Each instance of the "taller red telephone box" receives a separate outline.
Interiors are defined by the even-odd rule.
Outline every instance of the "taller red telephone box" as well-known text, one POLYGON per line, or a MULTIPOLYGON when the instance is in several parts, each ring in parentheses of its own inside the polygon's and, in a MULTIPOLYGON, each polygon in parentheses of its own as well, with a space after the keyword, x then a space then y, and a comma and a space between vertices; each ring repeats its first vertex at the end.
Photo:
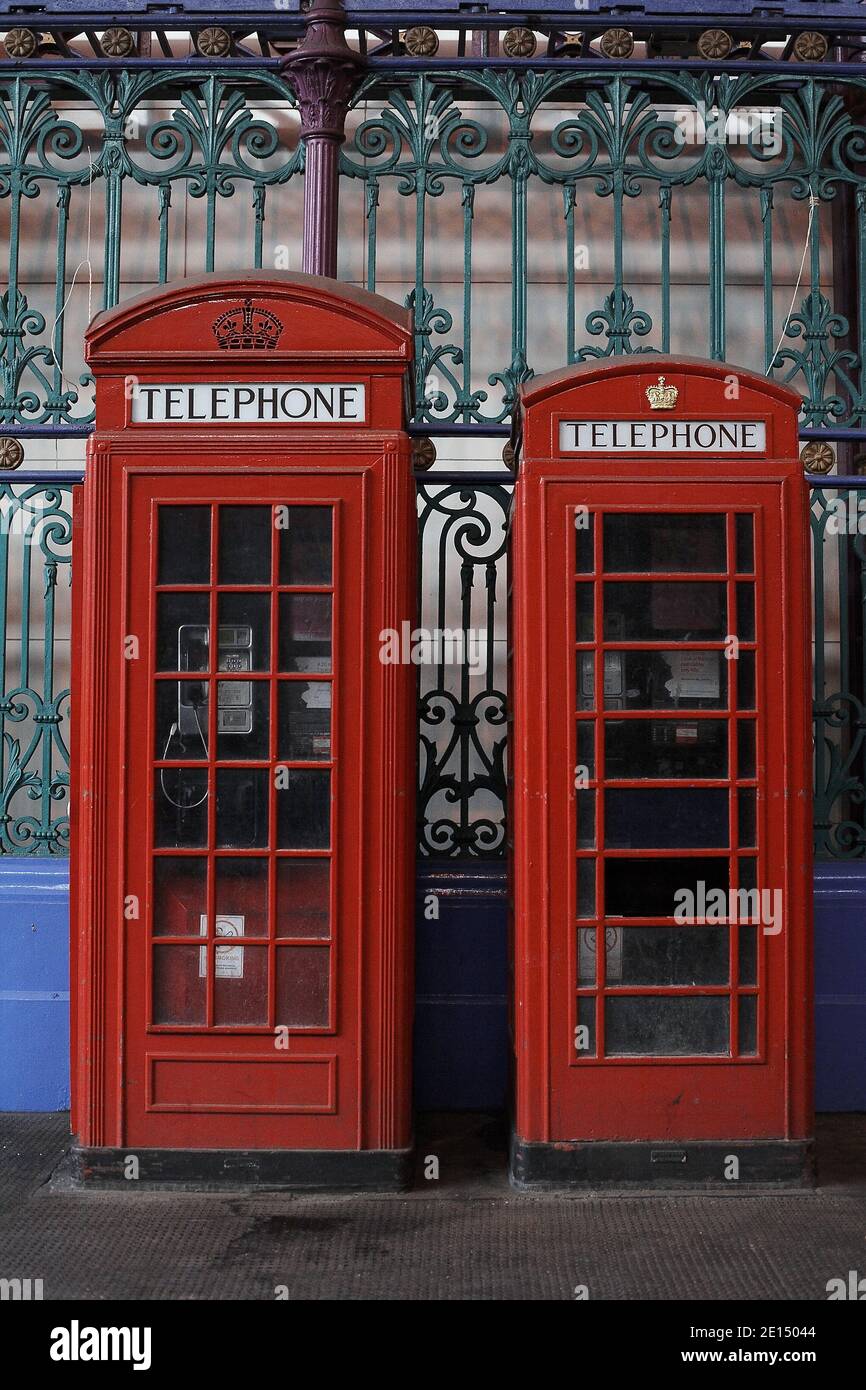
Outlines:
POLYGON ((406 1181, 410 1138, 409 1098, 414 764, 414 670, 381 662, 382 636, 413 617, 414 489, 405 419, 412 337, 409 313, 376 296, 325 279, 259 272, 243 277, 207 276, 167 286, 98 316, 87 333, 87 357, 96 376, 96 428, 89 449, 82 513, 76 522, 75 587, 76 720, 73 765, 74 1127, 83 1174, 111 1177, 139 1156, 138 1177, 283 1181, 316 1186, 392 1186, 406 1181))
POLYGON ((517 1184, 616 1181, 641 1183, 802 1178, 808 1170, 811 1123, 811 795, 808 495, 798 454, 798 396, 764 379, 724 364, 651 355, 592 364, 534 380, 524 387, 512 532, 513 876, 515 1119, 512 1171, 517 1184))

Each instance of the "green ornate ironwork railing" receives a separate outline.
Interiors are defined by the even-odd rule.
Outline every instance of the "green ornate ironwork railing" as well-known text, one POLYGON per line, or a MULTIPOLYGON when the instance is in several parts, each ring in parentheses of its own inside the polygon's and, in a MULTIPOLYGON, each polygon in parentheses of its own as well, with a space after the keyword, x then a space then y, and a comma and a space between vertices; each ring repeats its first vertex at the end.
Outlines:
MULTIPOLYGON (((803 425, 860 429, 866 425, 863 366, 866 356, 866 320, 863 270, 866 259, 866 128, 856 116, 866 94, 864 79, 825 80, 777 75, 662 72, 649 67, 624 73, 601 68, 580 73, 482 70, 393 75, 385 104, 357 126, 343 153, 342 173, 365 184, 366 282, 377 287, 381 206, 390 188, 414 210, 415 265, 409 300, 416 312, 416 380, 419 421, 476 423, 506 420, 520 383, 538 369, 537 352, 550 346, 544 367, 617 353, 671 350, 726 359, 733 340, 750 365, 794 386, 804 397, 803 425), (545 188, 558 190, 559 208, 559 323, 543 320, 534 345, 528 302, 540 243, 530 230, 530 207, 545 188), (677 325, 672 254, 679 215, 697 219, 701 245, 692 245, 691 262, 706 261, 703 342, 692 325, 677 325), (456 310, 437 302, 430 286, 431 210, 448 200, 462 227, 462 284, 456 310), (479 311, 475 273, 478 239, 489 243, 491 228, 509 268, 510 336, 490 331, 490 301, 479 311), (732 290, 726 260, 732 215, 747 220, 756 244, 756 293, 739 299, 734 335, 728 305, 732 290), (850 218, 856 283, 848 277, 843 304, 835 297, 828 223, 835 204, 850 218), (773 301, 779 253, 795 239, 802 272, 791 307, 773 301), (642 234, 653 258, 655 285, 635 276, 636 239, 642 234), (476 364, 481 344, 488 358, 493 335, 498 359, 485 374, 476 364), (503 182, 511 194, 507 215, 490 190, 503 182), (588 291, 606 279, 598 301, 585 306, 588 291)), ((376 108, 380 83, 372 76, 357 100, 376 108)), ((542 244, 548 279, 552 246, 542 244)))
MULTIPOLYGON (((419 487, 419 537, 423 561, 419 590, 419 611, 425 628, 482 634, 483 660, 475 664, 434 662, 421 671, 420 725, 419 852, 426 857, 502 857, 505 848, 506 750, 505 633, 505 531, 511 488, 498 483, 438 481, 434 471, 419 487)), ((49 855, 68 850, 68 644, 55 636, 68 631, 71 535, 71 483, 30 480, 0 483, 0 648, 3 654, 4 685, 0 706, 2 813, 0 853, 49 855)), ((866 485, 830 478, 812 489, 812 524, 815 588, 815 848, 821 858, 866 856, 866 485)))
MULTIPOLYGON (((54 70, 49 92, 43 71, 19 72, 0 81, 0 209, 8 234, 8 279, 0 301, 0 420, 8 425, 67 425, 92 421, 91 378, 82 368, 82 341, 69 343, 65 325, 75 278, 82 269, 102 284, 101 308, 115 305, 125 280, 131 293, 145 284, 184 273, 186 227, 182 192, 203 205, 202 263, 187 272, 212 270, 224 248, 238 268, 262 267, 265 229, 275 191, 291 182, 304 166, 295 124, 289 129, 259 112, 261 101, 278 102, 285 112, 293 108, 292 96, 280 78, 264 71, 251 80, 192 68, 185 70, 179 98, 177 75, 158 71, 78 71, 54 70), (52 199, 55 283, 49 304, 37 308, 22 265, 22 253, 36 241, 49 256, 50 228, 27 217, 33 201, 45 195, 52 199), (243 190, 248 201, 247 245, 240 241, 236 219, 221 233, 221 210, 243 190), (125 201, 135 186, 150 195, 125 216, 125 201), (152 107, 168 101, 178 104, 166 115, 152 107), (81 259, 69 251, 73 229, 81 259), (133 257, 122 275, 122 253, 133 257), (141 238, 142 224, 154 234, 141 238)), ((285 221, 269 247, 268 266, 274 265, 273 245, 287 241, 285 221)))
POLYGON ((47 855, 68 853, 69 827, 67 808, 69 779, 68 726, 69 698, 68 641, 69 615, 71 571, 71 496, 69 484, 62 481, 0 481, 0 653, 2 657, 3 689, 0 698, 0 854, 47 855))
MULTIPOLYGON (((805 428, 866 433, 866 76, 753 70, 716 75, 649 64, 532 70, 499 65, 372 72, 358 93, 340 163, 347 210, 358 193, 364 235, 344 239, 342 274, 412 303, 417 321, 416 424, 482 431, 505 425, 520 381, 549 366, 617 353, 658 349, 742 360, 801 391, 805 428), (750 265, 732 264, 732 227, 752 254, 750 265), (395 265, 394 238, 408 250, 406 271, 395 265)), ((17 66, 0 74, 0 225, 9 248, 6 286, 0 297, 0 421, 9 433, 82 428, 92 419, 90 383, 81 356, 84 280, 92 274, 102 306, 147 284, 214 267, 296 266, 304 163, 292 95, 278 71, 207 64, 177 70, 17 66)), ((429 856, 500 855, 504 844, 503 518, 507 489, 471 481, 441 490, 432 472, 419 494, 426 572, 421 601, 451 626, 488 626, 493 646, 485 675, 432 668, 423 674, 420 722, 422 788, 420 850, 429 856)), ((5 482, 3 494, 32 541, 20 546, 13 526, 3 541, 2 851, 47 854, 66 850, 66 681, 58 678, 69 556, 68 486, 5 482)), ((831 480, 813 494, 816 572, 816 842, 821 855, 855 857, 866 852, 864 821, 864 538, 828 529, 831 480)))
POLYGON ((866 485, 853 480, 831 479, 813 487, 811 510, 814 587, 814 676, 815 788, 814 811, 815 851, 818 858, 859 858, 866 855, 866 647, 864 643, 864 618, 866 614, 866 485))
MULTIPOLYGON (((341 162, 344 186, 363 184, 364 246, 346 263, 347 278, 362 279, 387 291, 407 296, 416 313, 418 422, 493 423, 507 419, 518 384, 541 367, 615 353, 661 349, 747 360, 801 390, 804 426, 866 430, 863 366, 866 351, 866 173, 865 76, 681 71, 650 65, 533 71, 505 66, 372 72, 360 89, 341 162), (396 285, 380 227, 394 200, 411 212, 405 238, 415 246, 408 286, 396 285), (803 249, 802 275, 791 304, 773 296, 782 258, 803 249), (741 267, 727 264, 734 218, 755 254, 745 294, 741 267), (701 264, 698 320, 683 318, 676 293, 701 264), (532 281, 554 286, 553 319, 528 313, 532 281), (847 264, 834 266, 830 222, 844 221, 847 264), (440 236, 447 237, 446 271, 430 269, 440 236), (497 257, 507 271, 494 281, 490 262, 497 257), (534 218, 543 203, 544 237, 534 218)), ((8 276, 0 302, 0 411, 7 426, 86 423, 92 406, 79 341, 66 327, 74 276, 82 284, 86 246, 104 306, 147 283, 221 264, 288 267, 288 247, 300 222, 303 158, 292 94, 279 72, 214 65, 176 71, 18 67, 0 76, 0 211, 8 236, 8 276), (50 290, 33 283, 33 246, 38 243, 56 271, 50 290), (203 210, 195 246, 184 245, 186 202, 203 210), (237 222, 238 199, 245 203, 246 226, 237 222)))

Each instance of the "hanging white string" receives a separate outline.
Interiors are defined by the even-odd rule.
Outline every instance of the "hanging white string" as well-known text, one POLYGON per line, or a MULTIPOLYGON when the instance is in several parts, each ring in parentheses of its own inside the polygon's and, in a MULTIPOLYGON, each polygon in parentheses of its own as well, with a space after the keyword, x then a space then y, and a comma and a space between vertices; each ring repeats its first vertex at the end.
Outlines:
POLYGON ((85 258, 75 267, 66 296, 51 326, 49 338, 51 356, 60 373, 61 381, 72 390, 77 391, 79 384, 66 376, 62 364, 58 359, 54 349, 54 336, 58 323, 63 316, 74 290, 78 273, 86 266, 88 273, 88 297, 87 322, 91 322, 92 314, 93 271, 91 256, 93 183, 93 168, 92 151, 88 150, 89 169, 85 258))
POLYGON ((797 300, 808 254, 809 253, 814 216, 819 204, 819 200, 813 192, 809 199, 809 214, 806 232, 804 248, 798 275, 788 312, 785 317, 782 332, 766 372, 766 376, 769 376, 788 331, 791 319, 797 300))

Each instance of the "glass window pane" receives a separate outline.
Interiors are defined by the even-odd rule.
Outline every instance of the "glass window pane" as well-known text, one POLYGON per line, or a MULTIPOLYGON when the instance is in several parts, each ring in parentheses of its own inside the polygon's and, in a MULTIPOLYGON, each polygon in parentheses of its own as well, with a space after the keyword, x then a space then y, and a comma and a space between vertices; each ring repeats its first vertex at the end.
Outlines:
POLYGON ((329 1022, 329 972, 330 950, 326 947, 285 946, 277 950, 276 999, 276 1023, 292 1027, 327 1027, 329 1022))
MULTIPOLYGON (((266 948, 246 945, 235 942, 215 945, 214 1001, 214 1024, 220 1026, 262 1026, 268 1023, 268 953, 266 948)), ((217 918, 217 936, 230 936, 243 939, 244 934, 242 919, 217 918)))
POLYGON ((574 1039, 576 1055, 579 1057, 596 1056, 596 1000, 594 996, 588 996, 580 995, 577 1002, 577 1022, 578 1030, 574 1039))
POLYGON ((219 584, 271 584, 271 546, 273 531, 273 516, 271 506, 224 506, 219 509, 218 580, 219 584))
POLYGON ((621 581, 604 583, 604 637, 609 640, 720 640, 725 636, 726 622, 725 584, 710 582, 621 581))
POLYGON ((740 984, 749 985, 757 985, 757 927, 741 924, 738 929, 739 935, 739 943, 738 952, 739 958, 738 971, 740 984))
POLYGON ((725 517, 716 515, 676 514, 611 514, 603 517, 604 553, 604 570, 609 573, 644 572, 693 572, 718 573, 727 571, 725 517))
POLYGON ((729 928, 725 926, 684 926, 670 927, 624 927, 618 930, 619 950, 615 956, 609 952, 606 975, 608 984, 642 986, 720 986, 729 983, 729 928))
POLYGON ((578 985, 582 987, 595 986, 597 982, 597 964, 596 927, 587 928, 583 927, 578 929, 578 985))
POLYGON ((181 935, 199 935, 201 914, 206 913, 207 864, 204 858, 158 856, 153 860, 153 909, 152 928, 154 936, 181 935))
POLYGON ((753 847, 757 844, 756 835, 756 789, 740 789, 737 794, 738 806, 738 843, 744 847, 753 847))
POLYGON ((205 593, 160 593, 157 597, 156 671, 206 671, 208 666, 209 595, 205 593))
POLYGON ((738 573, 750 573, 754 571, 754 520, 751 514, 737 514, 736 519, 736 565, 738 573))
POLYGON ((222 760, 239 760, 266 759, 269 755, 269 721, 270 689, 267 681, 219 681, 217 685, 218 697, 217 726, 217 757, 222 760))
POLYGON ((304 761, 329 760, 331 756, 331 683, 326 681, 305 682, 295 681, 282 681, 279 686, 279 710, 278 755, 281 759, 304 761))
POLYGON ((329 674, 332 668, 331 628, 332 600, 330 595, 282 594, 280 599, 279 659, 281 672, 307 672, 313 674, 329 674))
POLYGON ((757 995, 740 995, 738 1004, 739 1012, 739 1050, 742 1055, 755 1055, 757 1051, 757 995))
POLYGON ((755 641, 755 617, 754 584, 741 582, 736 585, 737 624, 736 633, 741 641, 755 641))
POLYGON ((576 587, 576 640, 580 642, 592 641, 594 630, 594 584, 590 581, 578 583, 576 587))
POLYGON ((608 778, 644 778, 675 779, 720 778, 727 776, 728 760, 727 725, 725 721, 705 719, 685 722, 673 719, 655 720, 607 720, 605 724, 605 771, 608 778))
POLYGON ((217 665, 220 671, 239 673, 245 671, 268 671, 270 664, 270 612, 271 598, 268 593, 220 593, 218 601, 218 638, 219 646, 217 665))
POLYGON ((330 860, 323 858, 307 858, 294 857, 277 859, 277 916, 276 933, 278 937, 312 938, 327 939, 330 935, 330 860))
POLYGON ((279 506, 276 510, 277 529, 280 540, 280 558, 279 583, 289 585, 326 585, 332 583, 332 507, 279 506))
POLYGON ((177 682, 160 680, 155 683, 155 734, 154 757, 159 760, 201 761, 207 759, 208 716, 207 711, 208 681, 177 682))
POLYGON ((611 859, 605 860, 605 915, 613 917, 672 917, 684 900, 679 894, 684 890, 694 893, 696 904, 701 901, 700 895, 720 888, 727 895, 730 886, 729 863, 726 857, 689 856, 685 857, 633 858, 611 859))
POLYGON ((684 788, 610 788, 605 790, 605 848, 726 848, 729 844, 728 790, 724 788, 684 788))
POLYGON ((594 668, 595 656, 593 652, 578 652, 576 669, 577 675, 577 688, 578 694, 577 709, 582 710, 593 709, 595 704, 594 693, 594 668))
POLYGON ((729 1053, 729 1006, 727 996, 612 996, 605 1000, 606 1055, 716 1055, 729 1053))
POLYGON ((277 792, 277 827, 279 848, 292 849, 328 848, 330 843, 330 772, 307 769, 291 769, 285 775, 286 786, 280 786, 277 792))
POLYGON ((755 651, 741 651, 736 663, 737 675, 737 704, 740 709, 751 710, 755 708, 755 651))
POLYGON ((595 777, 595 757, 594 753, 595 737, 595 721, 581 720, 577 724, 577 765, 579 770, 586 770, 582 774, 589 778, 595 777))
POLYGON ((596 914, 596 858, 579 858, 577 862, 577 917, 582 918, 593 918, 596 914))
POLYGON ((575 558, 575 568, 577 573, 588 573, 593 571, 594 565, 594 516, 588 509, 577 509, 575 513, 575 529, 576 535, 575 558))
POLYGON ((737 726, 738 754, 738 777, 752 777, 756 775, 756 728, 754 720, 739 720, 737 726))
POLYGON ((576 804, 577 836, 578 848, 584 849, 593 848, 596 842, 595 825, 595 802, 596 794, 595 790, 584 790, 576 793, 576 804))
POLYGON ((210 540, 211 514, 209 506, 159 506, 157 584, 208 584, 210 579, 210 540))
POLYGON ((218 768, 216 776, 216 843, 218 848, 266 848, 268 841, 268 802, 270 774, 266 769, 232 769, 218 768))
POLYGON ((206 768, 162 768, 154 772, 154 839, 156 848, 201 848, 207 845, 207 820, 208 776, 206 768))
POLYGON ((718 709, 727 706, 727 663, 721 651, 634 651, 605 653, 605 709, 718 709))
POLYGON ((206 973, 200 969, 200 946, 175 946, 155 946, 153 953, 153 1024, 200 1025, 206 1023, 206 973))
POLYGON ((757 859, 753 857, 738 857, 739 886, 751 890, 756 889, 757 885, 757 859))
POLYGON ((215 859, 215 905, 217 920, 217 935, 222 934, 220 928, 221 920, 237 925, 237 934, 246 937, 266 937, 268 933, 268 861, 264 857, 242 857, 220 858, 215 859))

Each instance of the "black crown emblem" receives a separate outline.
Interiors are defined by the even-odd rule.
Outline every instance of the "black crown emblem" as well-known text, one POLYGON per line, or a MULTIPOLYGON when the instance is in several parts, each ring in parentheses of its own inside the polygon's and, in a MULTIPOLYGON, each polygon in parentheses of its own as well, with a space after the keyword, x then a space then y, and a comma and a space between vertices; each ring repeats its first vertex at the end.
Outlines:
POLYGON ((225 312, 216 319, 213 326, 213 331, 220 348, 228 350, 253 349, 275 350, 283 330, 283 325, 275 315, 268 310, 252 306, 252 299, 244 299, 243 305, 225 312))

